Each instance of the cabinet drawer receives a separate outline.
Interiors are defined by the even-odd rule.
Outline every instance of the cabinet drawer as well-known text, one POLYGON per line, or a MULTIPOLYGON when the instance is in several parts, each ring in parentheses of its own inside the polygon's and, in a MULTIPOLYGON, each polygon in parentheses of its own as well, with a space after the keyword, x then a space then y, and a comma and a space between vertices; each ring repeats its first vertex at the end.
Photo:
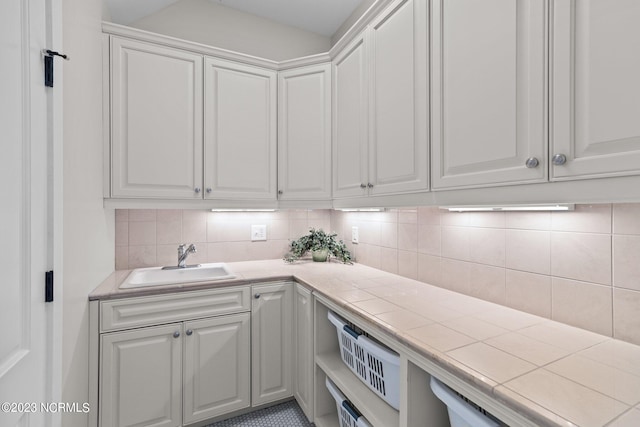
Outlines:
POLYGON ((233 288, 215 289, 205 291, 187 292, 145 297, 140 297, 101 302, 100 318, 101 332, 145 326, 177 321, 241 312, 250 310, 250 286, 238 286, 233 288))

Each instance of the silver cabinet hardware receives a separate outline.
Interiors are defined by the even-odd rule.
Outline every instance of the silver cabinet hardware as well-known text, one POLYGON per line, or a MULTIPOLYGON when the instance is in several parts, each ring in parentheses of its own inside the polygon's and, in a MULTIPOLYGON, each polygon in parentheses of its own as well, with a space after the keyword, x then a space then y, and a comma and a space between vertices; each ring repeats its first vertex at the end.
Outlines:
POLYGON ((370 188, 373 188, 375 186, 373 184, 369 183, 366 185, 370 188))
POLYGON ((196 194, 199 194, 201 192, 201 188, 199 187, 195 187, 194 191, 195 191, 196 194))
POLYGON ((207 189, 206 187, 206 192, 209 193, 213 192, 212 191, 212 188, 208 187, 207 189))
POLYGON ((186 332, 187 337, 188 336, 191 336, 193 333, 194 332, 190 329, 189 328, 186 332))
POLYGON ((282 190, 278 190, 278 194, 281 195, 283 194, 283 191, 282 190))
POLYGON ((537 158, 533 157, 531 157, 527 159, 525 164, 527 168, 535 168, 539 166, 539 162, 537 158))
POLYGON ((177 332, 174 332, 173 336, 174 338, 178 338, 180 336, 180 332, 179 331, 175 331, 177 332))
POLYGON ((367 185, 363 183, 362 183, 361 182, 360 187, 363 189, 367 187, 367 185))
POLYGON ((255 299, 259 299, 261 295, 260 293, 256 293, 254 296, 255 299))
POLYGON ((563 154, 555 154, 552 159, 552 163, 557 166, 560 166, 565 164, 567 160, 566 156, 563 154))

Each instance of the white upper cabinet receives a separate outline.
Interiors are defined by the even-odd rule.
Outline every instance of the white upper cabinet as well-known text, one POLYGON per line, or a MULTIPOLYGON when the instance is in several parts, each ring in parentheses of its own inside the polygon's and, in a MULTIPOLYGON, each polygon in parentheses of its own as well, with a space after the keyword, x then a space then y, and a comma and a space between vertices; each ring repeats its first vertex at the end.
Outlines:
POLYGON ((393 3, 387 11, 373 21, 369 28, 371 81, 369 104, 369 178, 366 183, 371 185, 369 194, 386 194, 428 189, 428 117, 427 78, 428 74, 427 59, 427 6, 425 1, 401 0, 393 3))
POLYGON ((334 170, 334 197, 344 197, 398 193, 428 189, 427 88, 427 62, 426 3, 421 1, 398 0, 372 22, 365 32, 334 58, 334 102, 333 106, 334 146, 333 164, 334 170))
POLYGON ((205 166, 204 176, 205 184, 205 198, 242 199, 276 199, 277 107, 277 72, 213 58, 205 58, 204 136, 205 166))
POLYGON ((278 196, 280 200, 329 200, 331 196, 331 68, 330 63, 279 72, 278 97, 278 196))
POLYGON ((336 56, 333 62, 333 131, 333 148, 332 153, 333 163, 333 197, 361 196, 365 194, 367 178, 368 142, 367 127, 368 120, 367 101, 368 95, 367 86, 368 82, 367 63, 365 47, 365 34, 362 34, 336 56))
POLYGON ((640 174, 640 25, 640 3, 636 0, 555 0, 553 4, 552 14, 551 67, 552 84, 551 99, 551 156, 556 156, 557 163, 562 163, 561 154, 566 158, 566 163, 552 166, 551 179, 556 180, 640 174))
POLYGON ((142 42, 113 37, 111 45, 111 157, 112 161, 111 190, 112 197, 142 197, 180 199, 201 199, 202 174, 202 56, 195 54, 142 42))
POLYGON ((438 189, 536 182, 547 180, 546 76, 547 14, 545 1, 535 0, 434 0, 432 4, 431 29, 432 68, 431 109, 432 118, 431 133, 433 188, 438 189))

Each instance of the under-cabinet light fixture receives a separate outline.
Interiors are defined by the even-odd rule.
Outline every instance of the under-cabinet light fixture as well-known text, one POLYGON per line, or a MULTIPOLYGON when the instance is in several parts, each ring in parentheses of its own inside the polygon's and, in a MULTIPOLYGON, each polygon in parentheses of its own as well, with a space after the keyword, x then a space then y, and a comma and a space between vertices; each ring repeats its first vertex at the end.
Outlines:
POLYGON ((275 209, 236 209, 214 208, 210 210, 212 211, 210 212, 273 212, 277 210, 275 209))
POLYGON ((574 211, 574 204, 539 204, 537 205, 516 205, 494 206, 444 206, 439 208, 453 212, 490 212, 513 211, 574 211))
POLYGON ((336 210, 344 212, 381 212, 385 211, 385 208, 338 208, 334 210, 336 210))

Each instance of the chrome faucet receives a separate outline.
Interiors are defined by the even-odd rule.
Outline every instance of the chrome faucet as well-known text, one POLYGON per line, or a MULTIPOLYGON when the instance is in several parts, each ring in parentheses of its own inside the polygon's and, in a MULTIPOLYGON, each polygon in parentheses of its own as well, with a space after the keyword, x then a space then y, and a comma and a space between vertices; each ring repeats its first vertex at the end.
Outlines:
POLYGON ((185 244, 180 244, 178 248, 178 268, 185 268, 187 267, 186 262, 187 257, 192 253, 196 253, 197 251, 195 246, 193 243, 188 246, 185 244))

